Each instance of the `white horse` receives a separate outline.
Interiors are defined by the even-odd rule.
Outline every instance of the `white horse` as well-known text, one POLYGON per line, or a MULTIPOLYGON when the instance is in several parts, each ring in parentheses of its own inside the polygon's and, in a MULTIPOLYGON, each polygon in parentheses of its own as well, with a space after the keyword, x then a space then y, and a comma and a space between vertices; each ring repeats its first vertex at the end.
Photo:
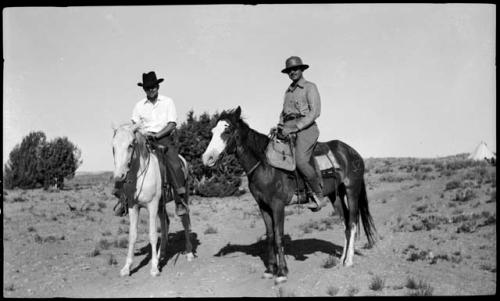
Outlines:
MULTIPOLYGON (((134 248, 137 237, 137 232, 139 209, 143 207, 147 208, 149 215, 149 235, 152 254, 152 259, 151 276, 158 276, 160 272, 158 268, 160 257, 166 253, 167 236, 169 225, 169 220, 165 207, 167 200, 162 200, 162 188, 160 168, 158 159, 155 153, 150 151, 147 146, 145 137, 141 132, 139 125, 133 124, 124 124, 115 129, 112 142, 114 162, 114 179, 123 181, 132 177, 136 177, 136 185, 134 195, 135 202, 129 210, 129 218, 130 222, 128 252, 125 264, 120 272, 121 277, 130 275, 130 268, 133 262, 134 248), (158 215, 160 219, 161 229, 161 245, 159 251, 156 251, 157 239, 158 239, 156 221, 158 215)), ((187 260, 191 261, 194 257, 189 235, 190 227, 189 214, 182 215, 182 221, 185 232, 187 260)), ((186 161, 180 156, 185 168, 187 166, 186 161)), ((187 171, 185 174, 187 180, 187 171)))

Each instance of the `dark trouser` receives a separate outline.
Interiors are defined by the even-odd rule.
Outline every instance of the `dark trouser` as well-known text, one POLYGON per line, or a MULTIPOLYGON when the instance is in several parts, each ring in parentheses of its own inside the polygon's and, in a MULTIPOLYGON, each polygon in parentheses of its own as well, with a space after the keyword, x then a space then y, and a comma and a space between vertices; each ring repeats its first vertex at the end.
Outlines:
MULTIPOLYGON (((316 123, 314 123, 307 128, 303 129, 297 133, 296 143, 295 150, 295 155, 297 168, 303 175, 313 191, 313 192, 319 196, 322 196, 322 189, 316 172, 314 166, 311 165, 311 157, 319 136, 319 130, 316 123)), ((285 125, 292 125, 296 123, 295 119, 285 123, 285 125)))
POLYGON ((180 160, 177 149, 174 144, 173 136, 171 135, 158 139, 157 144, 161 146, 160 150, 163 150, 163 154, 159 156, 160 163, 161 165, 162 161, 166 168, 166 172, 167 178, 174 189, 174 195, 177 202, 178 195, 186 193, 185 188, 185 177, 180 160))

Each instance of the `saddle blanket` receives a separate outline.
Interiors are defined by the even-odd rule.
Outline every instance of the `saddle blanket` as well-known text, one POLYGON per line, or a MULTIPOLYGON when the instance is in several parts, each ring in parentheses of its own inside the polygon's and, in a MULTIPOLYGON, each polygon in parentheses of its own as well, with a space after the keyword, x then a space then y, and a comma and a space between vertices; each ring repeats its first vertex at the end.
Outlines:
POLYGON ((322 174, 323 177, 329 176, 333 176, 335 172, 336 169, 340 169, 340 166, 338 162, 335 158, 330 149, 327 154, 323 155, 316 156, 314 157, 317 163, 317 165, 322 174))

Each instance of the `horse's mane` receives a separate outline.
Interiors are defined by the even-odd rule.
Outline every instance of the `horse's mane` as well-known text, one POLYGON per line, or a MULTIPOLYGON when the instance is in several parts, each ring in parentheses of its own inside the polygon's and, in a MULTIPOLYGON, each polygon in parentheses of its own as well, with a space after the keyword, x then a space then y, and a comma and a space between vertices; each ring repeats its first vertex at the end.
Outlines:
POLYGON ((140 130, 138 130, 136 125, 132 123, 125 123, 118 126, 117 130, 122 130, 130 132, 135 136, 137 150, 140 155, 143 159, 147 159, 149 151, 146 144, 146 139, 144 135, 142 134, 140 130))
POLYGON ((145 160, 146 160, 149 154, 149 150, 147 147, 146 143, 146 139, 144 135, 139 131, 136 131, 135 134, 137 146, 138 151, 141 157, 145 160))
POLYGON ((241 144, 245 146, 260 160, 266 160, 265 151, 267 146, 269 142, 269 138, 268 136, 258 132, 250 127, 244 120, 240 115, 239 117, 233 109, 228 111, 223 111, 217 121, 222 120, 227 120, 231 125, 236 126, 239 130, 240 134, 239 139, 241 144))

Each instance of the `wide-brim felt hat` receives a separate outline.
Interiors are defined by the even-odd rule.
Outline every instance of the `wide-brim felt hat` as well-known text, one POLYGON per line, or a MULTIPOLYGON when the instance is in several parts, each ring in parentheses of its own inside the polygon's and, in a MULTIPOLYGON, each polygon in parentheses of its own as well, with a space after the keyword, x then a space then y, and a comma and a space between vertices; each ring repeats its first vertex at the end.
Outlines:
POLYGON ((309 68, 309 65, 303 63, 300 57, 296 56, 291 56, 286 60, 285 67, 281 72, 284 73, 288 73, 288 71, 292 68, 299 67, 303 70, 305 70, 309 68))
POLYGON ((157 77, 154 71, 152 71, 148 73, 143 73, 142 78, 143 83, 138 83, 138 87, 139 86, 146 88, 153 87, 164 81, 164 79, 163 78, 157 79, 157 77))

